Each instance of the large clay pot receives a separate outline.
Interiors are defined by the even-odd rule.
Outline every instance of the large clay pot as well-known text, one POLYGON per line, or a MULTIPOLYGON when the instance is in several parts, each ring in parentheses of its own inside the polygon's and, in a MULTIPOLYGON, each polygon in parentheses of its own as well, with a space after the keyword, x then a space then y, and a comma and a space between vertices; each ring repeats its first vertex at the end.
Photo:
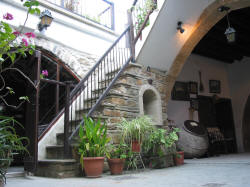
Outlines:
POLYGON ((86 176, 91 178, 95 178, 100 177, 103 171, 104 161, 104 157, 84 157, 83 159, 84 169, 86 176))
POLYGON ((134 141, 136 140, 132 141, 132 152, 140 152, 140 150, 141 146, 139 141, 134 141))
POLYGON ((113 175, 117 175, 122 174, 125 161, 125 159, 113 158, 115 159, 108 159, 108 163, 110 170, 111 174, 113 175))
POLYGON ((177 143, 177 147, 185 152, 185 158, 197 158, 202 156, 207 152, 208 148, 208 139, 207 134, 202 125, 195 121, 189 120, 188 120, 184 122, 184 124, 179 133, 179 139, 177 143))
POLYGON ((183 165, 184 163, 184 152, 182 151, 178 151, 174 158, 175 161, 175 165, 179 166, 177 165, 183 165))

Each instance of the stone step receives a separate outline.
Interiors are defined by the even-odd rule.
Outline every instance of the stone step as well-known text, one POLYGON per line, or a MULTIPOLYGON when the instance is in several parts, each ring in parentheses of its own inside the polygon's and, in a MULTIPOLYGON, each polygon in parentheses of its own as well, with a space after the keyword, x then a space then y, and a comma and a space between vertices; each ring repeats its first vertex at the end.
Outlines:
POLYGON ((25 172, 23 169, 23 171, 9 172, 6 173, 6 178, 14 178, 21 177, 25 177, 25 172))
MULTIPOLYGON (((62 145, 48 145, 50 146, 46 146, 46 153, 47 153, 46 155, 47 159, 64 159, 64 146, 62 145)), ((71 147, 70 156, 72 156, 72 149, 71 147)))
POLYGON ((116 75, 121 68, 120 67, 118 68, 113 69, 115 70, 110 71, 104 75, 106 76, 104 77, 114 77, 114 75, 116 75))
POLYGON ((39 160, 38 162, 38 166, 37 171, 35 175, 38 176, 53 178, 60 178, 77 177, 81 175, 81 167, 79 161, 77 161, 73 159, 46 159, 44 160, 39 160))
MULTIPOLYGON (((100 115, 101 113, 101 111, 96 110, 96 112, 95 110, 91 116, 92 119, 96 120, 101 119, 99 120, 104 121, 108 119, 108 117, 106 116, 100 115)), ((77 116, 82 116, 86 114, 89 110, 90 109, 85 109, 83 110, 78 111, 76 112, 80 115, 77 116)), ((78 123, 78 125, 83 118, 81 117, 82 118, 77 118, 76 120, 78 123)))
MULTIPOLYGON (((64 133, 57 133, 56 135, 57 145, 64 145, 64 133)), ((71 145, 73 146, 77 143, 77 139, 76 138, 72 140, 71 145)), ((70 135, 72 134, 70 133, 69 133, 70 135)), ((78 122, 77 124, 79 124, 78 122)))

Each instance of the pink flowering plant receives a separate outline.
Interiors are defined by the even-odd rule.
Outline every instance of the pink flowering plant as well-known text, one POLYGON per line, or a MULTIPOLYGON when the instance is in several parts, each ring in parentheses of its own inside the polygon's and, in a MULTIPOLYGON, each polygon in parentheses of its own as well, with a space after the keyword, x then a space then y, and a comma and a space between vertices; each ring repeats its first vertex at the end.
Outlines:
POLYGON ((43 78, 48 77, 48 71, 46 69, 41 71, 43 72, 40 74, 40 78, 42 79, 43 78))
MULTIPOLYGON (((40 82, 35 83, 26 75, 19 69, 12 65, 22 57, 25 57, 27 52, 32 54, 35 48, 31 41, 35 36, 35 34, 31 32, 23 33, 24 28, 28 19, 29 14, 40 14, 40 10, 36 7, 40 4, 35 0, 21 0, 22 2, 24 1, 23 6, 27 8, 27 12, 25 20, 23 25, 20 30, 16 30, 12 28, 9 23, 16 18, 12 13, 6 12, 0 19, 0 102, 4 103, 8 107, 16 109, 20 107, 25 101, 29 101, 28 96, 23 96, 19 97, 19 104, 15 105, 11 104, 8 104, 5 98, 9 95, 14 95, 15 91, 10 87, 6 85, 3 73, 9 73, 9 71, 14 71, 21 75, 36 89, 40 82)), ((15 131, 14 124, 19 123, 12 118, 0 115, 0 135, 1 139, 0 144, 0 186, 2 186, 2 182, 6 182, 6 177, 5 177, 7 169, 11 164, 14 153, 22 150, 27 151, 27 150, 22 141, 24 140, 28 140, 27 138, 18 136, 15 131)))
POLYGON ((0 75, 0 94, 0 99, 6 106, 10 107, 17 108, 21 106, 23 102, 28 101, 28 96, 23 96, 19 98, 20 102, 18 105, 9 105, 5 99, 9 94, 15 94, 14 90, 11 88, 6 86, 4 77, 1 75, 5 72, 11 71, 15 71, 22 75, 31 84, 36 88, 39 83, 34 83, 30 80, 28 76, 24 74, 21 70, 12 65, 21 58, 26 56, 26 53, 33 54, 35 47, 32 40, 36 37, 34 33, 30 32, 24 33, 23 31, 25 27, 27 21, 30 14, 35 14, 39 15, 40 11, 38 7, 39 4, 37 0, 20 0, 23 2, 23 6, 27 8, 27 12, 26 17, 23 25, 19 30, 13 29, 10 25, 11 21, 15 19, 14 14, 7 12, 0 17, 0 75), (13 63, 8 63, 11 61, 13 63))
POLYGON ((20 54, 25 57, 27 50, 31 55, 36 47, 31 43, 31 38, 35 38, 35 34, 31 32, 25 33, 23 33, 24 28, 28 19, 29 14, 40 14, 40 10, 36 7, 39 5, 38 1, 34 0, 26 0, 23 5, 23 6, 28 8, 27 14, 23 25, 20 30, 13 30, 13 29, 8 23, 14 19, 14 16, 10 13, 8 12, 3 15, 2 20, 0 23, 0 62, 1 64, 5 61, 9 59, 13 62, 15 62, 15 61, 17 54, 20 54))

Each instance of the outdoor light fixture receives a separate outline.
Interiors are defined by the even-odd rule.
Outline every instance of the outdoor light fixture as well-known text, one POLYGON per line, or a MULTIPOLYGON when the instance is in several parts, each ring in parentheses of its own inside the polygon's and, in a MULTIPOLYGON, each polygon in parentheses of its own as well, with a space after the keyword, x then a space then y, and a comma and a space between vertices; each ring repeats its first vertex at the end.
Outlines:
POLYGON ((183 24, 180 20, 177 24, 177 30, 179 30, 181 34, 184 33, 185 29, 182 28, 182 24, 183 24))
POLYGON ((51 25, 53 18, 50 11, 46 9, 46 10, 43 11, 40 16, 41 21, 40 22, 38 25, 38 29, 40 32, 45 28, 46 30, 48 26, 49 27, 51 25))
POLYGON ((228 10, 231 8, 224 6, 220 6, 218 10, 221 12, 226 11, 227 13, 227 19, 228 27, 225 32, 224 35, 225 33, 228 43, 232 43, 235 42, 236 38, 236 30, 230 26, 229 17, 229 15, 228 10))

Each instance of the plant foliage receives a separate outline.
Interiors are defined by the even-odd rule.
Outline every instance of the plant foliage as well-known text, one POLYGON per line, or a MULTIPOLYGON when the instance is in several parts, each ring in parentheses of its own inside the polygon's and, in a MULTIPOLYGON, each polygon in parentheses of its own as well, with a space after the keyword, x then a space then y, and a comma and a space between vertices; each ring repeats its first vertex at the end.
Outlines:
POLYGON ((149 136, 147 140, 144 142, 143 147, 144 152, 148 155, 153 156, 157 156, 161 157, 165 155, 168 150, 172 150, 174 143, 178 141, 178 137, 177 132, 179 132, 179 129, 177 128, 173 128, 169 130, 158 128, 160 129, 155 129, 149 136))
POLYGON ((28 138, 24 137, 19 137, 16 133, 14 126, 14 124, 16 124, 22 127, 22 125, 16 121, 13 117, 10 117, 0 116, 0 180, 4 181, 5 183, 6 179, 5 176, 7 169, 10 165, 13 160, 13 155, 18 154, 21 152, 24 152, 28 153, 28 152, 25 145, 24 146, 24 142, 28 142, 28 138))
MULTIPOLYGON (((135 24, 136 34, 138 33, 142 26, 145 21, 146 18, 148 14, 150 14, 155 8, 156 10, 157 4, 155 0, 146 0, 145 4, 142 8, 138 2, 139 6, 132 7, 131 10, 134 10, 136 13, 136 20, 135 24)), ((150 24, 149 20, 148 20, 145 26, 146 27, 150 24)))
POLYGON ((125 143, 121 142, 120 144, 112 145, 109 146, 109 150, 110 158, 115 158, 126 159, 129 151, 130 151, 130 147, 125 143))
POLYGON ((107 137, 107 128, 106 124, 101 124, 100 118, 97 122, 92 119, 93 118, 88 117, 84 117, 84 126, 80 125, 79 134, 79 145, 78 149, 79 155, 80 153, 82 167, 83 167, 82 158, 85 157, 100 157, 107 155, 108 157, 107 146, 108 142, 110 141, 110 137, 107 137))
POLYGON ((133 140, 138 140, 136 141, 142 142, 152 131, 153 133, 154 127, 153 122, 151 118, 145 115, 138 118, 136 118, 130 121, 128 121, 125 119, 121 120, 123 121, 117 126, 120 128, 122 135, 122 139, 123 141, 128 143, 132 143, 133 140))

